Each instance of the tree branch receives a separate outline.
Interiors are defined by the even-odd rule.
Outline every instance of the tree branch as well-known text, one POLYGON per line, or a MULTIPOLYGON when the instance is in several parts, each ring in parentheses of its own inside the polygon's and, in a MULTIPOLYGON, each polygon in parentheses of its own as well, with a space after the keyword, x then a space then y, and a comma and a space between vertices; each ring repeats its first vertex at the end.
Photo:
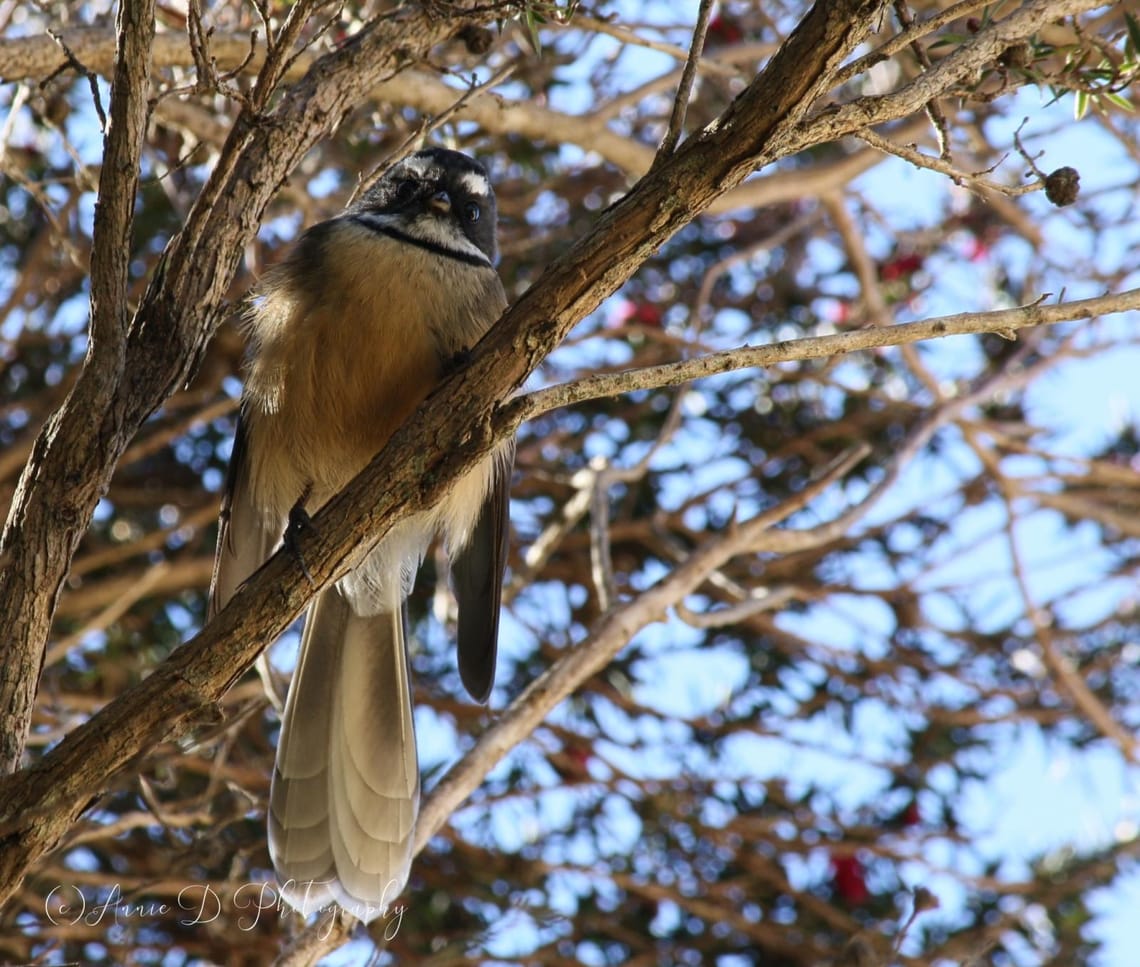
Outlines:
POLYGON ((972 173, 961 170, 942 158, 925 154, 912 147, 896 143, 868 129, 860 132, 857 136, 869 145, 886 154, 893 155, 917 167, 935 171, 948 177, 956 184, 965 185, 975 190, 998 193, 1013 197, 1035 192, 1044 188, 1043 180, 1021 185, 1006 185, 982 176, 986 173, 972 173))
POLYGON ((694 83, 704 47, 706 35, 712 4, 711 0, 700 0, 697 17, 689 50, 675 96, 672 110, 667 129, 652 165, 656 166, 664 158, 672 154, 680 140, 694 83))
POLYGON ((897 325, 862 329, 833 335, 803 338, 757 347, 746 347, 708 354, 690 360, 610 374, 597 375, 535 391, 506 405, 513 421, 520 424, 552 410, 590 400, 643 390, 672 386, 739 369, 768 366, 791 361, 822 358, 889 346, 900 346, 946 336, 994 332, 1002 334, 1024 328, 1049 325, 1140 309, 1140 288, 1119 293, 1048 306, 1037 304, 989 312, 965 313, 897 325))
POLYGON ((89 513, 67 513, 68 504, 93 508, 105 488, 105 480, 85 474, 84 447, 100 447, 122 433, 112 402, 126 363, 127 295, 132 222, 146 118, 149 77, 149 48, 154 29, 154 0, 119 6, 117 50, 111 94, 110 125, 105 134, 103 175, 98 189, 91 260, 90 337, 83 371, 61 408, 49 419, 18 482, 8 521, 0 537, 0 599, 6 603, 0 626, 4 659, 0 664, 0 773, 7 774, 18 768, 28 732, 52 617, 71 558, 88 524, 89 513))
POLYGON ((829 140, 921 110, 934 99, 949 92, 957 85, 972 78, 991 65, 1012 45, 1031 36, 1046 25, 1061 18, 1105 6, 1101 0, 1032 0, 981 31, 967 44, 963 44, 929 70, 922 73, 899 90, 887 94, 863 98, 821 113, 807 127, 819 121, 824 139, 829 140))
POLYGON ((628 603, 606 614, 586 641, 578 643, 528 687, 513 702, 494 725, 483 734, 474 748, 441 779, 421 809, 414 850, 418 854, 503 755, 531 734, 556 705, 603 668, 645 627, 666 617, 669 610, 700 587, 711 573, 739 554, 755 552, 757 541, 777 524, 851 471, 870 451, 862 444, 807 486, 805 492, 703 543, 667 576, 628 603))

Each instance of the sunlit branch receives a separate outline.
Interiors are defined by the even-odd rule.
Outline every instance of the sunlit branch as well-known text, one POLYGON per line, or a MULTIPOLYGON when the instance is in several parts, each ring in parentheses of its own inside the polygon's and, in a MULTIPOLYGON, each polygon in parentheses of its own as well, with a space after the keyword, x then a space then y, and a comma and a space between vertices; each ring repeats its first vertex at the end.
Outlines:
POLYGON ((765 346, 747 347, 709 354, 695 359, 615 373, 593 376, 535 391, 506 405, 519 424, 549 411, 593 399, 676 385, 737 370, 826 357, 956 335, 987 333, 1005 334, 1029 327, 1057 324, 1140 309, 1140 288, 1119 293, 1052 305, 1038 303, 1006 310, 959 314, 885 327, 863 329, 853 332, 791 340, 765 346))

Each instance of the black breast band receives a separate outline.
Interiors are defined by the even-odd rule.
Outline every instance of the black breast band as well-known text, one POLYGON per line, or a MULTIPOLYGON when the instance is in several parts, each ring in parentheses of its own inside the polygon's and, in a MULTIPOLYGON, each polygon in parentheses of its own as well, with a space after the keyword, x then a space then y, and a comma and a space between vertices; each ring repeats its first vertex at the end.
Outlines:
POLYGON ((398 241, 407 243, 441 256, 452 259, 474 266, 487 268, 492 267, 490 261, 484 256, 477 256, 470 253, 449 248, 436 242, 410 235, 375 216, 368 213, 360 213, 351 216, 351 220, 373 232, 387 236, 398 241))

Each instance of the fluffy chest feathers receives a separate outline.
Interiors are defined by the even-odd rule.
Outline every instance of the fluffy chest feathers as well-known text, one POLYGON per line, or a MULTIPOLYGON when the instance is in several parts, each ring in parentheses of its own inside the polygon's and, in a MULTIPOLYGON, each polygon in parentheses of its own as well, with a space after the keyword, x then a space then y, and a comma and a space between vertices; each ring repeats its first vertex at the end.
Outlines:
POLYGON ((250 317, 250 334, 256 349, 247 379, 250 458, 254 488, 278 511, 287 510, 308 484, 314 485, 313 504, 318 506, 364 466, 440 380, 444 363, 458 351, 473 346, 506 306, 506 299, 494 269, 466 264, 372 232, 347 220, 337 220, 304 238, 293 256, 266 277, 263 300, 250 317))

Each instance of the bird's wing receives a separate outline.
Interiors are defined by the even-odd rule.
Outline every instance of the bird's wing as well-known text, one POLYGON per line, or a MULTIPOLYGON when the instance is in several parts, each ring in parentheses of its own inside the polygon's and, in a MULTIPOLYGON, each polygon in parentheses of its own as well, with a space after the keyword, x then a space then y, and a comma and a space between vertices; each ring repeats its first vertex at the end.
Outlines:
POLYGON ((218 536, 208 609, 208 618, 212 619, 230 599, 240 584, 264 563, 281 537, 281 527, 272 525, 257 508, 251 488, 248 468, 249 452, 249 418, 244 404, 238 420, 222 501, 218 536))
POLYGON ((461 678, 470 695, 477 701, 486 701, 494 681, 502 585, 507 556, 509 528, 509 494, 514 458, 514 442, 495 456, 495 468, 485 501, 469 540, 452 563, 452 581, 458 607, 458 664, 461 678))

